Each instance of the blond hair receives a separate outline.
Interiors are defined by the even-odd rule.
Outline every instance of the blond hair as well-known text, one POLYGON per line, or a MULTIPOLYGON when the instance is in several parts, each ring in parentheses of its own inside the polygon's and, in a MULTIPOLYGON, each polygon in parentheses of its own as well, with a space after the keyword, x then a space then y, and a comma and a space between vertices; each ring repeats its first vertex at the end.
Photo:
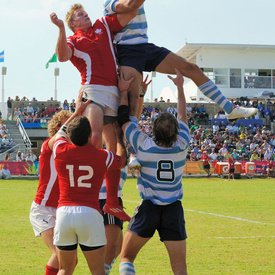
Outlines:
POLYGON ((73 114, 66 110, 63 110, 55 114, 48 125, 48 131, 49 137, 52 137, 56 134, 58 130, 55 128, 63 126, 62 125, 62 120, 67 118, 67 119, 73 114))
POLYGON ((73 20, 74 12, 79 9, 83 9, 84 11, 84 9, 83 5, 79 4, 76 4, 72 5, 70 10, 68 11, 66 15, 65 22, 70 30, 72 30, 73 33, 74 31, 70 24, 73 20))

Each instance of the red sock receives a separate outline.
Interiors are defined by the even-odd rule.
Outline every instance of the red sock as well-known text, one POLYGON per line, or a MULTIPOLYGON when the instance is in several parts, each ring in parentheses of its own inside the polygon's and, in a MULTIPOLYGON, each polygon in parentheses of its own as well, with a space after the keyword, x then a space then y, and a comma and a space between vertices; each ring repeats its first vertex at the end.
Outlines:
POLYGON ((45 275, 56 275, 58 273, 59 269, 54 268, 48 265, 46 265, 46 271, 45 275))
POLYGON ((120 177, 120 173, 121 173, 120 169, 116 170, 110 170, 106 172, 105 177, 106 183, 107 195, 106 204, 114 206, 118 206, 119 205, 118 200, 118 192, 120 177))

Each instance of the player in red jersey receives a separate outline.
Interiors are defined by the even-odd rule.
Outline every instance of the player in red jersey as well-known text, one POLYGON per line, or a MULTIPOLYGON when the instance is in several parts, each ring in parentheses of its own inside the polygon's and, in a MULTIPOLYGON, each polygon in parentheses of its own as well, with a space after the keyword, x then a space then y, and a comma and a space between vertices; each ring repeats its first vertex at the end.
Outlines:
POLYGON ((228 159, 228 181, 230 180, 230 176, 232 176, 233 181, 235 181, 234 174, 235 168, 235 164, 236 160, 234 158, 232 153, 231 153, 229 158, 228 159))
MULTIPOLYGON (((120 129, 120 134, 116 133, 117 147, 116 155, 110 151, 96 148, 91 142, 92 130, 88 119, 84 116, 75 118, 70 122, 71 118, 63 125, 57 134, 53 150, 56 169, 58 174, 60 191, 60 198, 58 203, 56 223, 54 234, 54 243, 58 249, 58 255, 60 267, 60 274, 72 274, 75 266, 73 262, 77 254, 77 245, 79 244, 86 259, 89 267, 92 274, 105 274, 104 264, 106 248, 106 240, 103 219, 99 205, 99 191, 103 181, 104 175, 107 170, 119 169, 125 166, 126 162, 126 152, 122 138, 122 133, 120 129), (66 136, 66 128, 69 139, 66 136), (68 128, 66 127, 70 121, 68 128)), ((80 101, 77 101, 77 110, 80 101)))
POLYGON ((203 156, 202 154, 201 160, 203 164, 204 169, 208 175, 208 177, 211 176, 210 171, 210 164, 209 159, 210 161, 207 151, 203 151, 203 156))
POLYGON ((48 126, 48 130, 49 138, 42 144, 39 162, 40 170, 39 183, 36 195, 31 207, 30 214, 30 220, 36 237, 41 236, 43 240, 50 250, 52 254, 46 266, 46 275, 52 275, 57 274, 59 265, 56 253, 56 248, 53 244, 53 231, 55 224, 56 216, 56 212, 59 196, 59 191, 57 175, 53 160, 52 149, 53 138, 61 126, 72 114, 67 111, 62 111, 54 115, 48 126))
POLYGON ((267 165, 267 178, 270 178, 270 174, 273 174, 274 172, 273 158, 272 160, 271 158, 267 165))
MULTIPOLYGON (((91 103, 83 114, 89 119, 92 130, 92 144, 98 148, 101 148, 102 134, 106 144, 106 148, 114 153, 116 150, 116 141, 115 136, 111 122, 116 120, 119 103, 119 92, 117 86, 117 67, 115 53, 113 43, 114 33, 121 30, 137 13, 137 9, 131 13, 125 13, 117 15, 103 17, 95 21, 93 25, 83 6, 79 4, 74 4, 66 16, 66 22, 68 26, 75 34, 67 38, 63 21, 59 19, 55 13, 50 14, 51 21, 59 28, 59 34, 56 47, 56 53, 59 61, 64 62, 70 60, 79 71, 82 79, 80 90, 85 92, 85 98, 91 99, 91 103)), ((122 207, 118 205, 117 195, 120 176, 120 169, 112 171, 108 171, 105 177, 108 194, 104 211, 116 216, 121 219, 129 221, 130 217, 123 211, 122 207)))

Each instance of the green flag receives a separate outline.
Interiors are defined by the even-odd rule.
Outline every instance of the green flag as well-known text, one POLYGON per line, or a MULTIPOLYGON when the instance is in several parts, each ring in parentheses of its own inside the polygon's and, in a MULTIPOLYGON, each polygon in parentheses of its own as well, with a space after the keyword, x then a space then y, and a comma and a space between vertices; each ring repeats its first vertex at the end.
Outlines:
POLYGON ((55 52, 54 54, 51 58, 46 64, 45 66, 47 70, 48 66, 49 68, 49 63, 57 62, 57 58, 55 52))

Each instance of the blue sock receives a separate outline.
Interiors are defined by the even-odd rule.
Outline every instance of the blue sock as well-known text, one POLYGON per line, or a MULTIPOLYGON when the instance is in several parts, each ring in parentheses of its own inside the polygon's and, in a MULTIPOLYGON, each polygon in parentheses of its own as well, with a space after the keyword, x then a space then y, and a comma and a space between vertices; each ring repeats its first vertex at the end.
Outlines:
POLYGON ((107 263, 104 264, 105 268, 105 275, 109 275, 109 274, 111 270, 112 266, 107 264, 107 263))
POLYGON ((120 262, 119 269, 120 275, 135 275, 135 271, 133 263, 127 262, 122 262, 121 264, 120 262))
POLYGON ((228 114, 229 114, 232 112, 233 108, 234 105, 225 97, 214 83, 214 82, 210 80, 200 86, 199 87, 200 91, 206 96, 212 100, 218 105, 228 114))

